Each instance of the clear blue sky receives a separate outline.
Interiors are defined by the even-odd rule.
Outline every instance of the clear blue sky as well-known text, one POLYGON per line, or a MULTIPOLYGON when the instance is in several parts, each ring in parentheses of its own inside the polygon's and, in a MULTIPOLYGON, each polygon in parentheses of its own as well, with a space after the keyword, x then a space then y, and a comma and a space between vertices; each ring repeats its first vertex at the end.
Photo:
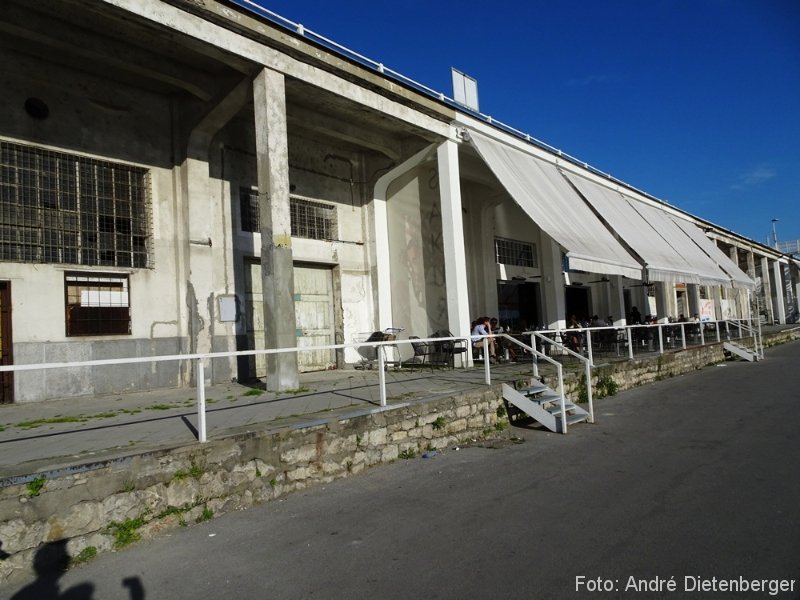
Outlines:
POLYGON ((692 213, 763 243, 772 235, 772 218, 777 218, 778 241, 800 239, 800 0, 548 0, 479 2, 474 0, 336 2, 311 0, 257 0, 265 7, 451 97, 450 67, 455 67, 477 79, 481 111, 568 153, 636 187, 692 213))

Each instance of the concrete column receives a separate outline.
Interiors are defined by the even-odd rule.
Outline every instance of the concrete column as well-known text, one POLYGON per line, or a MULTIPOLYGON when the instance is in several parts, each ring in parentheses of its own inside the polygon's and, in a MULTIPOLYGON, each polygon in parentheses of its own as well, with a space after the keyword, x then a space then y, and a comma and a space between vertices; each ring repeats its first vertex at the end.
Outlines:
POLYGON ((542 232, 541 250, 542 262, 542 271, 544 275, 542 282, 542 292, 544 303, 544 316, 548 329, 566 329, 566 315, 565 290, 563 272, 563 266, 560 246, 544 232, 542 232))
MULTIPOLYGON (((745 302, 747 299, 747 294, 741 293, 741 290, 733 289, 728 293, 727 297, 729 298, 733 297, 736 302, 736 316, 742 318, 748 318, 749 308, 745 306, 745 302)), ((735 246, 731 246, 729 250, 729 256, 731 260, 737 267, 739 266, 738 253, 738 248, 735 246)), ((717 312, 719 316, 721 313, 717 312)))
MULTIPOLYGON (((794 292, 794 300, 793 313, 796 318, 800 312, 800 265, 794 261, 790 261, 790 277, 794 292)), ((796 319, 795 322, 799 322, 796 319)))
POLYGON ((659 323, 668 323, 671 310, 674 303, 674 284, 667 282, 656 282, 655 285, 657 314, 659 323))
POLYGON ((608 316, 612 316, 614 325, 618 327, 624 326, 626 322, 626 318, 624 302, 623 285, 623 281, 622 276, 616 275, 609 276, 611 282, 606 286, 608 289, 608 296, 607 300, 608 304, 607 315, 599 315, 602 320, 608 316))
POLYGON ((786 324, 786 319, 785 302, 784 298, 785 294, 785 288, 783 280, 783 265, 778 261, 774 261, 773 266, 774 281, 773 292, 773 299, 775 315, 775 320, 782 324, 786 324))
MULTIPOLYGON (((293 263, 291 241, 290 197, 285 88, 284 75, 264 68, 253 81, 260 225, 261 223, 261 263, 266 349, 296 347, 296 323, 294 299, 293 263)), ((282 391, 299 388, 297 354, 293 352, 268 355, 267 390, 282 391)))
POLYGON ((762 294, 763 302, 767 312, 767 321, 771 326, 775 321, 775 316, 772 298, 772 289, 768 264, 768 259, 763 255, 760 260, 762 287, 762 294))
POLYGON ((697 284, 687 284, 688 313, 685 317, 689 318, 696 314, 699 314, 700 310, 700 286, 697 284))
MULTIPOLYGON (((458 154, 458 143, 448 140, 439 146, 437 150, 440 198, 442 215, 442 236, 445 264, 445 278, 449 329, 454 335, 467 336, 470 332, 469 291, 467 285, 466 260, 458 154)), ((471 360, 471 353, 467 353, 467 360, 471 360)))

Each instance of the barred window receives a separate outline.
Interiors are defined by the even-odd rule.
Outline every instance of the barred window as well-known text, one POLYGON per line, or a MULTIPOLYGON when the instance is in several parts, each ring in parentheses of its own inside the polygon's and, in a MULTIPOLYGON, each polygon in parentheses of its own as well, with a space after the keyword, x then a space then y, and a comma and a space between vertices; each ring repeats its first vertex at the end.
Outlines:
POLYGON ((0 140, 0 260, 26 262, 128 267, 151 267, 148 248, 150 241, 149 183, 147 170, 135 167, 7 142, 0 140))
POLYGON ((66 336, 109 335, 125 335, 131 333, 131 324, 129 298, 129 285, 128 276, 123 274, 79 273, 65 273, 66 336))
MULTIPOLYGON (((291 236, 320 240, 334 240, 338 238, 336 211, 336 206, 293 195, 290 200, 291 236)), ((240 192, 240 205, 241 225, 243 231, 260 232, 260 223, 257 190, 242 188, 240 192)))
POLYGON ((496 262, 507 265, 536 268, 538 264, 535 244, 529 242, 525 242, 502 238, 495 238, 496 258, 496 262))
POLYGON ((258 201, 258 191, 247 188, 240 188, 240 206, 241 230, 248 232, 260 232, 260 221, 258 201))

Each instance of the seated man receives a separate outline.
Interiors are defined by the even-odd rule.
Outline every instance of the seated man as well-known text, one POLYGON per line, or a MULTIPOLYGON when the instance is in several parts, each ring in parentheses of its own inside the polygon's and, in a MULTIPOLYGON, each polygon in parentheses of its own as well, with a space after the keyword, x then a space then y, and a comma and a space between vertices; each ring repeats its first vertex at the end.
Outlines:
MULTIPOLYGON (((477 350, 482 351, 484 344, 483 340, 484 336, 491 335, 491 330, 490 319, 487 317, 481 317, 473 323, 472 335, 471 336, 473 348, 477 350)), ((494 338, 490 338, 488 341, 488 345, 491 362, 496 362, 496 346, 494 338)))

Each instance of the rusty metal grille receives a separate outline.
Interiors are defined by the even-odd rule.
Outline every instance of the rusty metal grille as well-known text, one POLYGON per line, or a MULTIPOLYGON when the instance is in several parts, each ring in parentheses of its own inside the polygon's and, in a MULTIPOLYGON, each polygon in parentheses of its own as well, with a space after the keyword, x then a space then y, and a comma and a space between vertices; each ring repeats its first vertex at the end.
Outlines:
POLYGON ((151 225, 149 187, 149 176, 146 169, 8 142, 0 141, 0 260, 22 262, 70 264, 125 267, 151 267, 150 251, 151 225))
POLYGON ((523 267, 537 267, 537 258, 535 245, 531 243, 503 238, 495 238, 496 258, 496 262, 502 264, 523 267))
MULTIPOLYGON (((291 235, 297 237, 320 240, 338 240, 338 232, 335 206, 307 198, 292 196, 290 202, 291 235)), ((258 191, 242 187, 240 191, 240 214, 243 231, 260 232, 260 222, 258 202, 258 191)))

